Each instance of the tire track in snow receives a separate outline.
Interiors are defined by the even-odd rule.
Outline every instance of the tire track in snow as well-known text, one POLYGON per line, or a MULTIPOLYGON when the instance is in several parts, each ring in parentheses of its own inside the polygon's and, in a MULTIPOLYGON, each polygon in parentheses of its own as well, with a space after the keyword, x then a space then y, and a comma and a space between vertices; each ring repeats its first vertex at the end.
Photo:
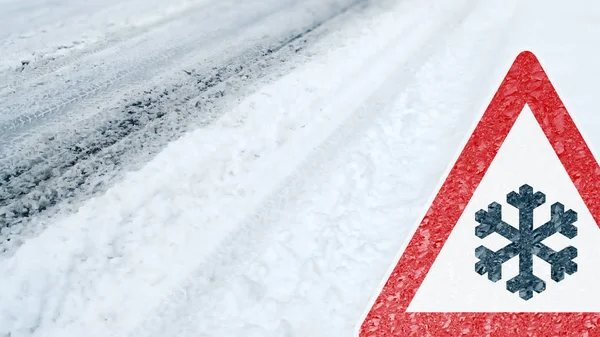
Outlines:
POLYGON ((85 48, 75 50, 67 56, 62 57, 56 60, 41 60, 42 64, 37 65, 32 70, 30 65, 22 73, 17 73, 13 70, 0 72, 0 77, 5 77, 5 80, 0 83, 0 98, 12 92, 25 90, 29 87, 36 86, 40 82, 46 82, 53 73, 62 71, 71 65, 100 52, 115 48, 130 41, 148 33, 161 28, 175 21, 189 18, 202 12, 210 9, 216 3, 205 0, 197 4, 194 4, 184 10, 165 17, 158 20, 149 25, 131 28, 123 33, 109 36, 105 40, 95 43, 85 48))
POLYGON ((196 64, 197 71, 193 71, 180 82, 147 90, 142 94, 137 93, 125 106, 117 105, 110 114, 106 113, 89 120, 70 130, 62 130, 49 138, 40 137, 34 144, 30 153, 23 151, 15 152, 16 157, 0 161, 0 253, 18 247, 28 237, 37 235, 46 225, 39 221, 36 226, 30 225, 31 220, 40 214, 51 215, 59 208, 67 211, 78 206, 81 199, 103 192, 110 181, 116 177, 124 165, 128 165, 141 155, 146 159, 159 151, 168 143, 187 131, 210 124, 219 117, 224 101, 270 71, 279 68, 281 61, 292 57, 323 33, 319 29, 322 25, 343 15, 365 2, 359 1, 346 1, 346 5, 315 22, 311 22, 287 35, 255 48, 254 46, 222 63, 208 64, 212 69, 196 64))
MULTIPOLYGON (((220 207, 216 213, 229 214, 226 209, 236 209, 236 214, 228 216, 228 221, 235 224, 241 222, 242 226, 235 229, 224 243, 199 266, 166 298, 158 311, 131 334, 136 336, 187 335, 201 335, 210 331, 229 335, 252 331, 258 336, 273 334, 321 335, 312 333, 304 334, 289 330, 266 331, 255 327, 243 326, 236 332, 229 330, 225 332, 213 330, 215 326, 185 331, 192 326, 227 320, 214 317, 207 313, 212 312, 222 315, 220 311, 211 311, 227 300, 220 303, 212 301, 213 292, 222 295, 230 290, 230 281, 235 280, 246 283, 234 288, 249 291, 259 285, 241 275, 246 267, 253 264, 266 248, 260 242, 280 216, 280 211, 299 194, 309 178, 329 165, 332 160, 339 157, 339 149, 349 147, 348 143, 360 134, 382 114, 398 93, 408 88, 416 75, 416 71, 429 62, 446 37, 452 36, 463 20, 467 19, 474 9, 470 3, 453 15, 451 21, 440 21, 433 30, 428 32, 427 37, 404 51, 411 56, 397 64, 399 50, 392 50, 402 46, 402 40, 392 39, 385 52, 377 53, 378 57, 368 66, 355 73, 364 77, 373 74, 384 75, 385 80, 372 89, 373 94, 367 95, 358 93, 359 86, 342 88, 335 96, 335 102, 324 109, 329 110, 346 110, 339 102, 354 101, 359 105, 335 128, 336 123, 331 123, 327 129, 334 127, 330 132, 296 139, 296 144, 281 150, 280 157, 274 157, 259 168, 255 168, 249 176, 245 176, 240 183, 255 182, 241 189, 248 191, 259 190, 250 200, 244 199, 220 207), (305 144, 317 143, 322 136, 327 136, 298 166, 297 159, 285 158, 288 153, 304 153, 312 147, 305 144), (265 175, 273 181, 265 184, 272 186, 283 179, 283 183, 273 190, 260 186, 265 175), (391 64, 396 64, 394 71, 383 71, 391 64), (285 172, 294 172, 286 178, 284 173, 278 171, 283 167, 285 172), (205 317, 200 321, 194 321, 194 317, 205 317), (251 209, 255 206, 259 207, 254 213, 251 209), (256 251, 250 250, 257 247, 263 247, 256 251), (253 214, 244 220, 248 213, 253 214), (205 313, 198 316, 198 312, 205 313)), ((423 32, 411 31, 412 39, 419 39, 423 32)), ((234 323, 230 320, 226 326, 233 328, 234 323)), ((409 23, 407 29, 415 28, 409 23)), ((219 207, 214 205, 207 208, 219 207)))
POLYGON ((84 71, 80 77, 79 72, 72 72, 75 76, 64 82, 50 81, 54 85, 31 92, 23 91, 7 98, 11 103, 0 107, 0 146, 10 142, 13 136, 35 126, 35 123, 46 117, 62 111, 72 106, 76 103, 92 97, 125 81, 125 85, 130 85, 134 82, 141 82, 162 71, 200 48, 223 36, 231 36, 239 30, 244 30, 272 15, 278 15, 294 5, 288 2, 274 2, 272 8, 267 5, 256 10, 250 4, 248 9, 237 9, 231 2, 214 2, 219 5, 212 10, 222 14, 216 17, 212 11, 201 11, 204 16, 196 19, 193 14, 174 22, 197 21, 215 28, 201 31, 195 24, 181 28, 175 28, 176 36, 185 36, 174 40, 167 34, 142 36, 134 45, 123 45, 119 54, 109 54, 110 49, 101 51, 111 56, 111 62, 108 62, 98 54, 86 55, 79 67, 85 70, 98 66, 98 70, 84 71), (157 45, 170 45, 166 49, 142 47, 151 55, 139 55, 136 49, 148 44, 157 45), (110 73, 116 59, 118 63, 125 64, 126 68, 110 73), (243 10, 247 13, 241 21, 238 10, 243 10), (94 56, 100 59, 93 63, 86 62, 94 56), (186 33, 186 30, 193 31, 197 30, 203 33, 186 33), (104 76, 107 71, 111 76, 104 76))

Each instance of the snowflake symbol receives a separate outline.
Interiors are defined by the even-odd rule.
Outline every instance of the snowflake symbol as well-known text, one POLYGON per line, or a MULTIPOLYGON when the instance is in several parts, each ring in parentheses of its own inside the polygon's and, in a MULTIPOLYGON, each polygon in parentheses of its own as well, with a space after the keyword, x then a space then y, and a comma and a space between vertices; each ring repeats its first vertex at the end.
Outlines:
POLYGON ((519 210, 519 229, 514 227, 502 220, 502 209, 500 204, 493 202, 488 206, 488 210, 479 210, 475 215, 475 219, 479 224, 475 229, 475 235, 482 239, 493 233, 497 233, 512 242, 495 252, 482 245, 475 249, 475 255, 480 261, 475 264, 475 271, 481 275, 488 274, 488 279, 493 282, 499 281, 502 277, 502 264, 519 255, 519 274, 506 282, 506 289, 513 293, 518 291, 521 299, 528 300, 533 297, 533 291, 540 293, 546 289, 546 283, 533 274, 533 254, 551 265, 551 278, 558 283, 563 280, 566 273, 571 275, 577 271, 578 265, 571 260, 577 257, 577 248, 569 246, 557 252, 545 245, 543 241, 558 232, 570 239, 577 237, 577 227, 573 225, 577 220, 577 213, 572 210, 564 211, 564 206, 557 202, 551 205, 550 220, 537 228, 533 228, 533 217, 534 209, 545 203, 545 194, 541 192, 533 193, 533 188, 528 185, 524 185, 519 188, 519 193, 513 192, 507 194, 507 203, 519 210))

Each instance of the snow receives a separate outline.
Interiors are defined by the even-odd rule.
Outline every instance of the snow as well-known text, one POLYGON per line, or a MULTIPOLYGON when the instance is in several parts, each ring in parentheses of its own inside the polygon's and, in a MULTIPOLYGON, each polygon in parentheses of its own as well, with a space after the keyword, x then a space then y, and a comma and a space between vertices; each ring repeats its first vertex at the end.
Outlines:
POLYGON ((172 143, 139 171, 129 173, 126 179, 102 195, 91 199, 74 214, 57 220, 37 237, 29 239, 13 255, 0 261, 0 336, 79 336, 83 335, 188 336, 340 336, 352 335, 412 225, 419 219, 440 178, 517 53, 525 48, 535 51, 591 145, 600 144, 594 131, 599 121, 593 111, 594 93, 589 88, 600 71, 594 56, 595 12, 579 7, 566 8, 538 0, 527 3, 516 1, 406 1, 386 4, 320 41, 308 63, 242 100, 213 125, 195 131, 172 143))
POLYGON ((34 218, 68 212, 77 208, 92 195, 99 195, 120 178, 125 171, 138 168, 163 149, 167 143, 178 138, 187 131, 210 124, 224 113, 224 105, 244 92, 253 90, 263 82, 290 71, 307 56, 305 48, 326 33, 327 28, 341 25, 345 16, 358 14, 360 7, 356 0, 265 1, 237 4, 236 0, 213 2, 161 25, 154 25, 145 32, 125 30, 121 40, 95 44, 86 50, 23 72, 22 78, 11 73, 1 83, 7 86, 0 93, 0 226, 0 255, 11 254, 25 240, 42 232, 48 223, 34 218))
POLYGON ((68 55, 98 42, 122 38, 121 33, 126 32, 130 35, 151 27, 160 22, 168 22, 184 12, 195 10, 211 1, 207 0, 178 0, 165 2, 157 0, 143 1, 136 0, 120 1, 110 0, 81 2, 72 0, 52 1, 45 0, 25 1, 10 0, 1 4, 0 19, 0 39, 2 37, 0 65, 0 72, 16 69, 22 65, 20 61, 29 61, 28 67, 40 62, 43 64, 68 55))

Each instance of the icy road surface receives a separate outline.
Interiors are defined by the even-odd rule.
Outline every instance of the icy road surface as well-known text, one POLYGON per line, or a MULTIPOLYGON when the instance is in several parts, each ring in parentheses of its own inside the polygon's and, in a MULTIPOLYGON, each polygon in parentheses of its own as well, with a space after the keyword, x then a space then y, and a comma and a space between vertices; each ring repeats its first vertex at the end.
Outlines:
MULTIPOLYGON (((352 335, 412 225, 419 220, 447 166, 451 163, 518 52, 527 48, 537 55, 593 151, 600 148, 600 118, 594 108, 597 96, 594 87, 600 74, 596 44, 600 5, 591 1, 573 7, 557 1, 408 0, 364 3, 323 26, 319 38, 302 46, 303 50, 285 58, 295 65, 239 100, 232 101, 209 123, 168 144, 152 160, 72 211, 42 221, 34 217, 28 226, 45 229, 24 237, 0 259, 0 336, 194 336, 280 336, 323 337, 352 335)), ((61 72, 66 81, 48 79, 37 89, 27 75, 4 86, 0 117, 7 132, 3 139, 24 137, 28 128, 55 130, 54 115, 72 118, 96 114, 96 106, 60 113, 42 97, 68 97, 72 86, 84 88, 116 73, 105 73, 100 65, 99 71, 61 72), (29 101, 18 86, 28 87, 37 101, 29 101), (12 97, 22 108, 14 108, 4 97, 12 97), (63 88, 56 96, 50 94, 51 88, 63 88)), ((116 68, 128 61, 146 67, 142 61, 151 54, 134 53, 127 47, 116 68)), ((183 34, 186 42, 166 44, 172 36, 159 34, 162 48, 185 49, 193 34, 183 34)), ((175 109, 176 102, 150 95, 161 102, 151 110, 158 114, 175 109)), ((200 99, 184 84, 191 101, 179 104, 188 107, 200 99)), ((294 26, 280 15, 278 28, 285 30, 294 26)), ((198 62, 192 56, 181 57, 183 64, 198 62)), ((176 119, 172 125, 186 126, 186 119, 176 119)), ((87 170, 102 170, 106 164, 101 162, 87 170)), ((206 16, 230 29, 231 23, 206 16)), ((173 70, 169 60, 157 63, 173 70)), ((153 35, 139 45, 153 44, 153 35)), ((132 77, 147 75, 145 71, 135 71, 132 77)), ((101 62, 103 56, 86 56, 101 62)), ((246 29, 230 36, 242 37, 246 29)), ((92 95, 112 95, 101 90, 92 95)), ((173 25, 186 25, 177 19, 173 25)))
POLYGON ((0 12, 3 38, 0 42, 0 206, 0 255, 11 252, 27 238, 39 234, 47 225, 45 219, 59 211, 73 211, 91 195, 99 195, 121 178, 123 172, 138 169, 169 143, 186 132, 211 123, 223 113, 225 104, 245 92, 251 92, 259 84, 289 71, 309 55, 304 50, 328 30, 344 21, 345 16, 361 11, 366 1, 348 0, 269 0, 265 1, 209 0, 143 1, 139 0, 78 2, 78 1, 3 2, 0 12))

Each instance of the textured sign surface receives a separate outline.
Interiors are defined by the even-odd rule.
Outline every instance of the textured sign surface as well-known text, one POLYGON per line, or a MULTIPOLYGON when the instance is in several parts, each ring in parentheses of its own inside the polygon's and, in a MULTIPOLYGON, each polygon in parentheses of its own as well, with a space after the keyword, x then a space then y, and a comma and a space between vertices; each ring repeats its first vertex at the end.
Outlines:
POLYGON ((600 291, 597 286, 600 273, 597 262, 600 258, 600 167, 536 57, 530 52, 522 52, 517 57, 437 193, 424 217, 417 226, 379 292, 358 330, 359 337, 428 336, 600 336, 600 291))

